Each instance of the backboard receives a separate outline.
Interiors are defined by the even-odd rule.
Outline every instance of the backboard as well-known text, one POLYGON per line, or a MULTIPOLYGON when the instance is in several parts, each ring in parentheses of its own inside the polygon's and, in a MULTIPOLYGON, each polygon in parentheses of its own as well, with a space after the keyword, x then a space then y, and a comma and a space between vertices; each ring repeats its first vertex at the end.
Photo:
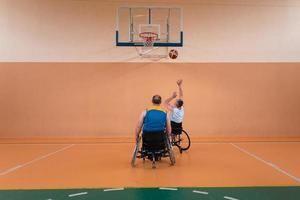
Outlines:
POLYGON ((153 32, 159 36, 152 42, 154 47, 183 47, 183 36, 182 9, 177 7, 119 7, 117 10, 116 35, 116 46, 139 47, 144 46, 144 42, 140 35, 141 33, 146 32, 153 32))

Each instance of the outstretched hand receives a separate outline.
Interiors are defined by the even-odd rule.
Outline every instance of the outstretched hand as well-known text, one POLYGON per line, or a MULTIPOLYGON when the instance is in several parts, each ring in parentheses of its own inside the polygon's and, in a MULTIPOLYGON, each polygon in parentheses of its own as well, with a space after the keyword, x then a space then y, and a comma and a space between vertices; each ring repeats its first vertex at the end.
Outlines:
POLYGON ((181 79, 177 80, 177 85, 180 86, 181 86, 181 85, 183 81, 184 80, 181 79))

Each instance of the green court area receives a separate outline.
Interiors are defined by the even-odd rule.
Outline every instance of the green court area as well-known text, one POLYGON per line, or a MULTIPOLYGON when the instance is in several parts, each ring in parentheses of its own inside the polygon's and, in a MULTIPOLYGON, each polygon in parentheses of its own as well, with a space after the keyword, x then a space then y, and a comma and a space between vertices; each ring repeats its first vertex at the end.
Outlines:
POLYGON ((190 188, 115 188, 93 189, 58 189, 36 190, 0 190, 0 200, 64 200, 68 199, 81 200, 155 200, 200 200, 220 200, 224 199, 231 200, 300 200, 300 186, 295 186, 293 187, 229 187, 219 188, 212 187, 190 188))

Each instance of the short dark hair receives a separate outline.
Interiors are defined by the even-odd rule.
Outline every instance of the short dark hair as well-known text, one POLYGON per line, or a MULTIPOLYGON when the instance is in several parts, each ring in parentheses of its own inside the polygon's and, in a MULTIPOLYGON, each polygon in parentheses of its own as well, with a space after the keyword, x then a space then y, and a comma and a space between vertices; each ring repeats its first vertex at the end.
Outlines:
POLYGON ((154 95, 152 98, 152 103, 155 104, 161 104, 161 96, 159 95, 154 95))
POLYGON ((183 101, 182 99, 178 99, 176 103, 176 104, 178 108, 182 107, 184 102, 183 101))

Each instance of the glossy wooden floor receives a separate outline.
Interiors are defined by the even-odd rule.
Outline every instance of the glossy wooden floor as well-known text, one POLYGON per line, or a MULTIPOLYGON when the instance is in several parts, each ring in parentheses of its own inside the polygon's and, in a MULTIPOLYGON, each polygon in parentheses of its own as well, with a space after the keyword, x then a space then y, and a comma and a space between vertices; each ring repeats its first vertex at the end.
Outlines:
POLYGON ((102 143, 68 144, 0 144, 0 189, 17 189, 72 188, 90 188, 123 187, 195 187, 206 186, 210 187, 229 186, 300 186, 300 142, 236 142, 232 143, 202 142, 194 142, 190 150, 182 154, 175 149, 177 162, 175 166, 170 166, 167 158, 158 163, 157 169, 152 169, 149 161, 144 164, 139 159, 136 168, 131 168, 130 163, 134 144, 129 142, 123 143, 106 142, 102 143))

